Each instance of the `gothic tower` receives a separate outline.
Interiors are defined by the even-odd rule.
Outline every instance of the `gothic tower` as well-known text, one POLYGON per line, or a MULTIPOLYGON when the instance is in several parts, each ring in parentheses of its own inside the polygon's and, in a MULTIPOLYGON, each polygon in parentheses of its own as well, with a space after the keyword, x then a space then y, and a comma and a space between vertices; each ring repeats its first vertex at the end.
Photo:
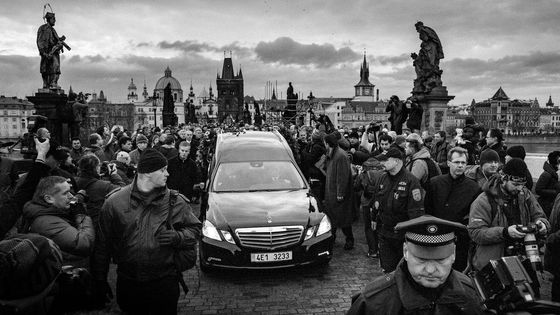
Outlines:
POLYGON ((355 86, 355 96, 354 100, 373 101, 374 95, 374 89, 375 85, 369 82, 369 65, 366 61, 366 56, 364 52, 363 62, 360 71, 360 81, 355 86))
POLYGON ((216 83, 217 87, 218 119, 221 123, 225 119, 230 116, 236 121, 242 119, 244 95, 244 82, 241 67, 236 76, 234 73, 233 65, 230 51, 230 58, 225 57, 221 76, 217 75, 216 83))

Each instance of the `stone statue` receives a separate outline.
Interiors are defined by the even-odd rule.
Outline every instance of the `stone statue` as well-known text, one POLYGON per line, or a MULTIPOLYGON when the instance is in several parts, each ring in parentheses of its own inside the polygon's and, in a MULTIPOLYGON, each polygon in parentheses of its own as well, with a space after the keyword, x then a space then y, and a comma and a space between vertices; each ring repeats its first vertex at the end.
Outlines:
POLYGON ((389 121, 391 124, 391 130, 396 132, 398 135, 402 134, 402 126, 407 119, 408 115, 408 109, 403 102, 399 100, 398 96, 392 95, 386 107, 386 112, 390 112, 389 121))
POLYGON ((71 48, 64 42, 66 38, 63 36, 59 37, 54 27, 56 21, 55 14, 51 12, 47 12, 44 17, 46 23, 39 27, 37 34, 37 46, 41 57, 40 70, 43 81, 43 88, 47 89, 48 88, 59 89, 58 80, 61 73, 60 70, 60 53, 63 53, 64 48, 70 50, 71 48))
POLYGON ((426 26, 421 22, 417 22, 415 26, 422 43, 418 54, 412 52, 411 56, 417 77, 414 81, 414 86, 413 93, 417 94, 422 93, 429 94, 433 88, 442 86, 441 77, 442 71, 439 67, 439 61, 444 58, 444 56, 441 43, 435 31, 431 28, 426 26))

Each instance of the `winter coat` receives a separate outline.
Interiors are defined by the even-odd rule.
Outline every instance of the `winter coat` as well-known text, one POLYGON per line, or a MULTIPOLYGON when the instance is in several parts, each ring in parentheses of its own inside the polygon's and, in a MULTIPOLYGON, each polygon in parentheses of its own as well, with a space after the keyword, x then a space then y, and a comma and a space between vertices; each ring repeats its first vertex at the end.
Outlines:
POLYGON ((463 175, 455 179, 450 174, 446 174, 431 178, 425 198, 425 209, 426 213, 434 216, 443 219, 464 224, 468 224, 468 218, 471 204, 479 195, 481 190, 477 184, 463 175))
POLYGON ((449 173, 449 168, 447 164, 447 158, 448 152, 450 149, 449 145, 444 139, 444 141, 434 144, 433 148, 431 149, 430 154, 431 156, 438 165, 443 174, 445 174, 449 173))
POLYGON ((168 188, 177 190, 186 197, 190 199, 194 197, 194 192, 193 185, 202 182, 202 176, 199 168, 194 161, 189 158, 183 160, 178 157, 170 159, 168 165, 168 170, 169 176, 167 180, 168 188))
POLYGON ((105 156, 103 148, 96 145, 90 145, 90 146, 86 148, 84 154, 92 153, 98 157, 100 161, 101 162, 108 161, 110 161, 105 159, 105 156))
POLYGON ((25 179, 21 183, 12 196, 0 206, 0 239, 4 238, 6 234, 14 225, 20 217, 25 203, 32 199, 35 190, 41 178, 48 176, 50 171, 50 167, 44 163, 40 162, 34 162, 25 179))
POLYGON ((545 252, 544 257, 544 269, 552 273, 556 277, 560 277, 560 197, 557 196, 556 198, 550 214, 550 222, 551 228, 548 236, 546 240, 545 252))
POLYGON ((326 211, 333 225, 340 228, 351 226, 353 220, 352 207, 353 203, 352 196, 352 189, 353 185, 352 178, 351 165, 346 153, 338 147, 334 147, 331 156, 327 156, 326 165, 325 203, 326 211), (343 201, 338 201, 336 197, 343 197, 343 201))
POLYGON ((488 182, 489 178, 483 173, 482 168, 480 165, 474 165, 466 168, 465 175, 466 177, 474 181, 479 185, 480 189, 482 189, 484 185, 488 182))
POLYGON ((305 148, 302 152, 302 170, 304 175, 307 179, 312 178, 319 179, 324 181, 324 175, 315 165, 321 158, 326 152, 325 147, 321 139, 317 138, 312 140, 305 148))
POLYGON ((560 183, 558 179, 558 175, 556 171, 548 162, 544 162, 543 168, 543 172, 540 176, 536 184, 535 189, 536 194, 539 196, 538 200, 546 214, 549 215, 551 211, 554 201, 556 197, 560 191, 560 183))
POLYGON ((89 176, 77 177, 77 190, 85 190, 88 197, 86 203, 87 215, 91 217, 95 227, 97 228, 98 216, 104 202, 107 194, 113 190, 126 185, 126 184, 118 174, 112 174, 110 177, 110 182, 94 177, 89 176))
POLYGON ((117 174, 121 177, 122 181, 124 181, 125 185, 132 183, 132 181, 135 175, 134 172, 134 168, 131 167, 124 163, 119 161, 115 161, 115 163, 117 170, 117 174))
POLYGON ((439 287, 436 294, 433 289, 426 289, 414 281, 408 272, 406 262, 402 259, 395 271, 383 276, 379 277, 365 287, 361 293, 353 297, 351 307, 346 315, 355 315, 382 314, 387 315, 410 314, 450 314, 459 315, 484 314, 482 310, 480 300, 471 279, 467 276, 457 271, 452 269, 445 283, 439 287))
MULTIPOLYGON (((504 249, 506 241, 507 229, 511 224, 509 224, 503 210, 505 203, 500 185, 502 184, 501 180, 499 176, 493 176, 483 188, 483 191, 471 205, 470 211, 468 228, 470 237, 476 245, 475 253, 472 259, 472 263, 475 270, 479 270, 485 266, 490 260, 501 258, 504 254, 504 249), (497 213, 493 214, 491 202, 495 202, 497 213)), ((518 193, 517 198, 520 209, 520 221, 523 226, 540 220, 548 227, 550 226, 542 209, 535 197, 525 186, 522 191, 518 193)))
POLYGON ((386 237, 404 239, 404 233, 394 233, 394 228, 397 223, 406 221, 420 216, 424 214, 424 200, 421 186, 417 178, 403 167, 396 175, 390 175, 387 171, 375 173, 373 185, 371 185, 372 207, 374 211, 379 213, 377 220, 378 226, 378 233, 386 237))
POLYGON ((95 234, 91 218, 84 214, 72 214, 69 209, 59 209, 52 206, 41 200, 33 199, 24 205, 23 214, 23 220, 28 229, 24 232, 37 233, 50 239, 59 246, 63 253, 64 261, 67 263, 72 262, 76 263, 88 257, 94 248, 95 234))
POLYGON ((422 105, 416 103, 412 103, 410 108, 409 111, 409 115, 408 119, 406 123, 406 126, 412 131, 421 129, 421 124, 422 120, 423 112, 424 111, 422 105))
MULTIPOLYGON (((422 147, 421 149, 410 157, 407 162, 406 167, 411 173, 413 175, 419 180, 422 185, 428 181, 429 177, 429 169, 427 163, 424 159, 431 158, 429 151, 426 147, 422 147)), ((441 176, 441 170, 439 174, 441 176)))
POLYGON ((170 190, 165 187, 155 189, 148 194, 139 193, 135 179, 132 184, 113 191, 108 196, 100 213, 99 222, 99 233, 97 238, 92 267, 92 274, 96 280, 106 281, 109 265, 110 256, 118 266, 117 272, 119 277, 124 277, 130 280, 142 282, 161 279, 165 277, 176 277, 176 265, 174 261, 174 255, 182 266, 188 263, 188 259, 196 259, 196 240, 200 237, 201 223, 194 215, 184 196, 179 195, 172 209, 169 204, 170 190), (166 225, 170 209, 172 213, 169 222, 180 238, 179 242, 174 246, 161 246, 155 236, 167 229, 166 225))

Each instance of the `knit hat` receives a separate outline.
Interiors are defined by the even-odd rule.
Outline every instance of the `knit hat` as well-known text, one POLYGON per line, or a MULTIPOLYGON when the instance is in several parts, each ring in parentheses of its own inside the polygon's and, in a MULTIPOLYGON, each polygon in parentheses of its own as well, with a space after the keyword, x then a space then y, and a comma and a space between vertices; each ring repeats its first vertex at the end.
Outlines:
POLYGON ((147 137, 142 134, 138 134, 136 138, 136 144, 141 143, 148 143, 148 141, 147 137))
POLYGON ((506 155, 508 155, 513 158, 519 158, 523 160, 525 159, 526 154, 525 150, 523 146, 513 146, 509 148, 508 148, 506 152, 506 155))
POLYGON ((406 137, 406 141, 409 142, 416 142, 420 144, 421 145, 423 144, 423 140, 422 140, 421 136, 415 133, 412 133, 406 137))
POLYGON ((149 148, 144 151, 140 156, 137 168, 138 173, 150 173, 158 170, 168 165, 167 160, 163 154, 153 148, 149 148))
POLYGON ((331 133, 329 134, 328 134, 324 137, 324 141, 328 144, 330 145, 328 146, 334 147, 338 146, 338 139, 336 135, 337 134, 331 133))
POLYGON ((498 154, 495 150, 489 149, 487 149, 483 151, 480 156, 480 164, 481 166, 486 163, 493 162, 500 162, 500 158, 498 154))
POLYGON ((527 166, 525 162, 519 158, 512 158, 511 160, 506 163, 502 170, 505 175, 508 175, 517 179, 518 180, 526 180, 527 168, 527 166))
POLYGON ((316 140, 321 140, 325 137, 326 133, 324 131, 317 129, 315 129, 312 134, 312 140, 318 141, 316 140))
POLYGON ((359 139, 359 135, 358 134, 356 131, 354 131, 349 134, 349 138, 354 138, 359 139))

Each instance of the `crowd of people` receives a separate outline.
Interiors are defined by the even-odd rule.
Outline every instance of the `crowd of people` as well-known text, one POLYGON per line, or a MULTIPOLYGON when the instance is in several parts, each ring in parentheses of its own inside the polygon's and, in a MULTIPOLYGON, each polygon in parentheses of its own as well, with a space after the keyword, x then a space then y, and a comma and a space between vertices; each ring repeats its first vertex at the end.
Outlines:
MULTIPOLYGON (((537 232, 546 243, 545 268, 554 275, 552 299, 560 302, 560 271, 556 256, 560 257, 559 182, 560 151, 551 151, 535 186, 524 159, 526 154, 522 146, 506 147, 500 129, 485 130, 469 118, 465 127, 448 136, 445 131, 414 133, 405 128, 400 134, 374 124, 352 128, 336 128, 327 121, 317 119, 312 126, 270 125, 255 126, 246 124, 230 128, 209 125, 187 124, 163 129, 146 127, 132 132, 117 126, 103 126, 89 136, 86 145, 78 138, 71 139, 71 148, 63 147, 51 140, 48 130, 39 130, 34 138, 36 155, 27 173, 14 178, 0 206, 0 238, 5 240, 24 239, 28 233, 38 234, 51 241, 50 251, 60 252, 59 265, 74 266, 69 272, 88 273, 91 287, 88 297, 89 308, 102 307, 113 295, 106 279, 110 260, 117 264, 116 298, 121 310, 133 313, 176 313, 182 271, 192 267, 196 260, 196 241, 200 236, 204 211, 196 216, 189 205, 199 203, 204 210, 203 191, 219 132, 252 130, 277 131, 286 139, 302 172, 310 184, 311 193, 319 200, 319 208, 331 219, 333 240, 341 229, 345 237, 344 250, 353 250, 355 246, 353 223, 361 216, 368 250, 365 255, 379 260, 382 270, 390 276, 400 272, 422 285, 415 277, 430 277, 424 273, 436 274, 445 282, 452 268, 459 272, 478 271, 493 259, 515 254, 512 250, 527 235, 518 227, 535 224, 537 232), (415 241, 411 235, 422 235, 405 228, 410 220, 421 220, 413 226, 445 227, 453 226, 456 232, 450 241, 426 245, 425 238, 415 241), (457 244, 443 257, 415 256, 422 247, 446 246, 450 243, 457 244), (412 274, 412 264, 419 259, 433 269, 412 274)), ((61 302, 77 292, 60 291, 51 305, 54 310, 65 310, 69 307, 61 302)))

